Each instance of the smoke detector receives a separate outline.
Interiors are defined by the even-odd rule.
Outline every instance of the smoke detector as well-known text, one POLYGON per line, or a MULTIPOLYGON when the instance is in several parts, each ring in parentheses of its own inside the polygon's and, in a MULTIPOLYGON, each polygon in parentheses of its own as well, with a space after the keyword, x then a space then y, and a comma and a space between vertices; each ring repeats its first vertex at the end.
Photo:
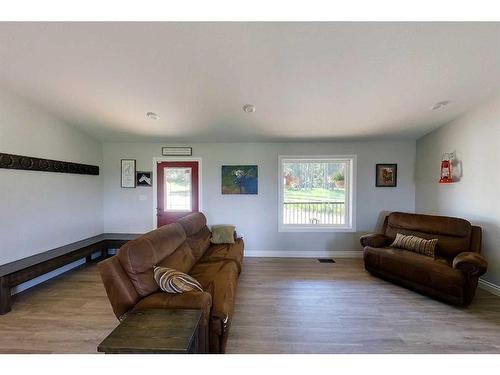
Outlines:
POLYGON ((249 113, 253 113, 257 110, 256 109, 255 105, 251 104, 245 104, 242 108, 244 112, 249 113))
POLYGON ((160 119, 160 116, 157 114, 153 112, 147 112, 146 114, 146 118, 150 119, 155 121, 160 119))
POLYGON ((431 107, 431 110, 436 110, 441 109, 450 103, 450 101, 446 100, 444 101, 442 101, 438 102, 431 107))

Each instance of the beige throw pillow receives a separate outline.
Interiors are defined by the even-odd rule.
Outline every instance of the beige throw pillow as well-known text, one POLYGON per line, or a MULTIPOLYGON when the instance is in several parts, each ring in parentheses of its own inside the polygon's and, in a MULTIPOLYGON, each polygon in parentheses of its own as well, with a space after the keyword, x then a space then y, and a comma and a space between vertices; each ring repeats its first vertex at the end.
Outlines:
POLYGON ((161 290, 162 290, 168 293, 181 293, 193 291, 203 291, 203 290, 199 282, 191 276, 184 273, 171 268, 164 267, 158 266, 154 266, 154 278, 161 290))
POLYGON ((431 257, 435 257, 435 249, 438 239, 427 240, 419 237, 397 233, 394 242, 390 246, 398 248, 404 249, 424 255, 431 257))
POLYGON ((235 243, 234 233, 235 231, 235 226, 229 225, 213 225, 211 229, 212 235, 211 240, 210 238, 211 243, 216 244, 224 244, 228 243, 231 244, 235 243))

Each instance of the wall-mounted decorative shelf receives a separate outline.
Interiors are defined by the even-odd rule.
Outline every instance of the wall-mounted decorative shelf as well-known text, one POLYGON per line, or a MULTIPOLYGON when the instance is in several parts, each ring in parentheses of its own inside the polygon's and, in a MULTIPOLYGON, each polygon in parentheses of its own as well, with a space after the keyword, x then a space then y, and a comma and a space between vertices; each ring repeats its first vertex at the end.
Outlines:
POLYGON ((99 175, 99 166, 89 165, 69 162, 46 159, 4 153, 0 153, 0 168, 11 169, 35 171, 52 172, 77 174, 92 175, 99 175))

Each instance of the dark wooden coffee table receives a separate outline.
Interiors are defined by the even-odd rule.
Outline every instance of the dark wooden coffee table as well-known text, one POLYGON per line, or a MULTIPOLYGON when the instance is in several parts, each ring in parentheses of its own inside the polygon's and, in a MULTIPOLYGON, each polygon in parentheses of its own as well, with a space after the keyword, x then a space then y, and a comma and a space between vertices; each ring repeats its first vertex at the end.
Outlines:
POLYGON ((174 354, 193 353, 197 353, 201 351, 198 344, 199 331, 202 318, 202 310, 189 310, 177 309, 173 310, 157 309, 144 310, 132 312, 121 322, 119 326, 108 335, 101 343, 98 347, 97 351, 111 354, 150 353, 169 353, 174 354))

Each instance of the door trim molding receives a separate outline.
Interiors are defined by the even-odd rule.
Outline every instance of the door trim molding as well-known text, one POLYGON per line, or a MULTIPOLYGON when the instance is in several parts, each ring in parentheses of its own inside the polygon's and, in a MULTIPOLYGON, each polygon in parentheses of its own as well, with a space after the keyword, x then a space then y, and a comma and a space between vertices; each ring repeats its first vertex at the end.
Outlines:
POLYGON ((174 156, 170 157, 153 157, 152 163, 153 189, 153 203, 152 226, 152 230, 157 229, 157 210, 156 212, 157 204, 157 164, 162 162, 187 161, 194 161, 198 162, 198 197, 199 211, 202 212, 203 208, 202 195, 203 197, 202 190, 203 185, 202 180, 202 158, 198 157, 181 157, 174 156))

